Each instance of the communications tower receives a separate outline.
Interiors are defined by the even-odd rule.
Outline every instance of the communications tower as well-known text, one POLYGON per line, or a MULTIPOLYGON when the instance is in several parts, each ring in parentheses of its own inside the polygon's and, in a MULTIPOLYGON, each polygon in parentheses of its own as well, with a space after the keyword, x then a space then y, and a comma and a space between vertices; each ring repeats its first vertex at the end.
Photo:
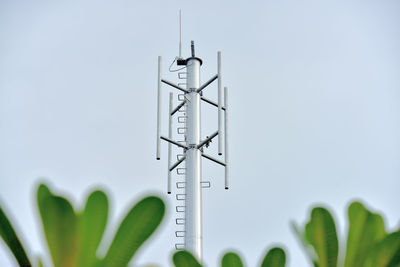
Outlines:
POLYGON ((160 142, 164 139, 168 144, 168 173, 167 192, 171 195, 171 173, 176 169, 178 177, 176 184, 176 190, 182 192, 176 194, 176 199, 185 203, 176 207, 176 212, 184 216, 176 219, 177 225, 184 225, 184 229, 176 232, 176 236, 184 238, 184 243, 175 245, 177 249, 185 249, 193 253, 200 262, 202 261, 202 188, 210 186, 210 182, 202 181, 202 158, 209 160, 225 167, 225 189, 229 189, 228 138, 227 140, 228 126, 228 90, 226 86, 222 91, 221 60, 221 52, 217 52, 217 74, 204 83, 200 82, 200 75, 202 60, 196 56, 194 42, 191 42, 191 55, 185 59, 181 55, 181 40, 179 46, 179 55, 175 60, 178 69, 169 71, 177 71, 179 82, 175 83, 162 78, 162 57, 158 56, 158 77, 157 144, 156 159, 160 161, 160 142), (161 97, 162 83, 178 91, 178 103, 175 107, 173 103, 174 96, 171 91, 169 95, 168 137, 161 135, 161 97), (216 107, 218 118, 218 127, 214 133, 207 133, 205 137, 201 132, 201 107, 203 103, 216 107), (216 80, 218 84, 218 96, 217 103, 203 96, 205 89, 216 80), (217 157, 207 154, 206 150, 214 138, 218 138, 218 153, 217 157), (181 140, 177 140, 173 137, 172 130, 173 120, 175 116, 179 125, 177 132, 181 140), (183 150, 175 156, 177 161, 173 162, 172 151, 172 144, 183 150), (217 159, 219 155, 223 159, 217 159))

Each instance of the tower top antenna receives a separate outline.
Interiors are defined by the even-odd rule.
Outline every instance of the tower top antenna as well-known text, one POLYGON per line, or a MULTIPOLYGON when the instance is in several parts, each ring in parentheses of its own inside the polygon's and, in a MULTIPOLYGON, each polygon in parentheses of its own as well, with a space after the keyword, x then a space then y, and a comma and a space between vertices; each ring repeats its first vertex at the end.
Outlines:
POLYGON ((192 39, 191 44, 191 56, 194 57, 195 57, 195 51, 194 42, 192 39))
POLYGON ((182 57, 182 44, 181 46, 182 38, 182 23, 181 14, 181 10, 179 10, 179 59, 183 58, 182 57))

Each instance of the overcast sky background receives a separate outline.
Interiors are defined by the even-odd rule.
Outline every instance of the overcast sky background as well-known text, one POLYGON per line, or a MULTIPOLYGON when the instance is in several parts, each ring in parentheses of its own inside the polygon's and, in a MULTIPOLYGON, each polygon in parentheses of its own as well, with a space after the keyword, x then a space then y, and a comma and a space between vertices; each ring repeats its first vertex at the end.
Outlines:
MULTIPOLYGON (((204 261, 209 266, 217 266, 222 252, 231 249, 239 250, 248 266, 256 266, 268 247, 278 244, 285 247, 290 267, 310 266, 289 227, 291 219, 304 224, 312 206, 323 203, 334 212, 341 240, 345 240, 347 204, 353 199, 362 199, 373 209, 384 213, 389 230, 399 226, 400 122, 400 2, 396 0, 330 1, 155 1, 12 1, 2 0, 0 4, 0 200, 14 219, 32 256, 48 254, 38 218, 34 197, 38 182, 46 179, 55 191, 71 197, 77 207, 81 207, 89 190, 100 187, 111 195, 111 228, 115 227, 125 208, 145 194, 155 193, 164 197, 168 204, 168 213, 158 234, 133 261, 134 266, 154 263, 169 267, 175 242, 174 196, 166 196, 167 166, 167 145, 163 143, 161 161, 155 161, 156 118, 157 55, 163 56, 165 78, 176 81, 176 75, 167 72, 168 67, 178 52, 178 11, 183 11, 183 53, 188 57, 190 40, 195 40, 197 55, 203 59, 201 81, 205 81, 217 72, 216 54, 221 49, 223 58, 223 84, 230 88, 230 138, 231 190, 223 190, 223 171, 221 167, 203 160, 203 180, 211 181, 212 188, 203 190, 204 261)), ((203 106, 203 136, 215 131, 217 114, 214 108, 203 106)), ((0 242, 0 266, 12 266, 16 264, 4 244, 0 242)), ((167 135, 167 108, 169 87, 163 86, 163 133, 167 135)), ((216 99, 216 84, 205 90, 206 97, 216 99)))

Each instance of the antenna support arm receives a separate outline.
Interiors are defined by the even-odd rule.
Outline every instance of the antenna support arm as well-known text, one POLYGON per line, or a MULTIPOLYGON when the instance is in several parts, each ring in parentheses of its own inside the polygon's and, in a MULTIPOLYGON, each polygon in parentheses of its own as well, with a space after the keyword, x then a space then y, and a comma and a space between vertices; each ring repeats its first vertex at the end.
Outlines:
POLYGON ((218 131, 216 131, 216 132, 212 134, 212 135, 201 142, 197 147, 197 149, 199 149, 209 142, 211 140, 218 135, 218 131))
POLYGON ((210 156, 203 153, 202 156, 210 160, 223 166, 227 166, 226 165, 225 163, 214 158, 210 156))
POLYGON ((186 149, 187 149, 189 148, 177 142, 163 136, 160 136, 161 139, 168 142, 173 144, 179 147, 186 149))
POLYGON ((206 87, 218 78, 218 74, 215 75, 205 83, 202 85, 197 89, 197 93, 199 93, 206 87))
MULTIPOLYGON (((218 104, 209 99, 204 97, 205 96, 201 96, 201 100, 205 101, 205 102, 210 104, 216 107, 218 107, 218 104)), ((221 107, 223 108, 221 109, 225 111, 225 107, 221 107)))
POLYGON ((170 167, 169 171, 172 171, 183 162, 186 158, 185 156, 183 157, 173 165, 170 167))
POLYGON ((177 106, 173 111, 171 111, 170 115, 172 116, 173 115, 181 108, 186 104, 186 98, 182 103, 177 106))
POLYGON ((161 79, 161 83, 162 82, 171 86, 185 93, 188 93, 188 91, 177 85, 171 82, 164 79, 161 79))

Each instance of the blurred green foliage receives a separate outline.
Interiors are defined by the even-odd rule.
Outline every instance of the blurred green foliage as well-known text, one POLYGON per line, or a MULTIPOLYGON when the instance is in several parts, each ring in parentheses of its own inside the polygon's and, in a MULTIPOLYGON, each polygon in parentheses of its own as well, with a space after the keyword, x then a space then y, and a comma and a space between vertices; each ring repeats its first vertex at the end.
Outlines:
POLYGON ((8 247, 9 247, 14 256, 17 260, 18 264, 25 267, 31 266, 31 264, 23 247, 15 231, 6 215, 1 207, 0 208, 0 234, 3 239, 8 247))
POLYGON ((229 252, 225 254, 222 259, 221 264, 222 267, 242 267, 244 266, 242 261, 238 254, 231 252, 229 252))
MULTIPOLYGON (((261 264, 261 267, 285 267, 286 257, 285 253, 283 249, 278 247, 274 247, 269 250, 266 254, 261 264)), ((179 251, 174 254, 173 260, 175 267, 200 267, 202 266, 197 260, 190 252, 183 250, 184 251, 179 251)), ((223 255, 221 262, 221 267, 244 267, 243 261, 237 253, 232 252, 228 252, 223 255)))
POLYGON ((261 265, 261 267, 284 267, 286 263, 286 255, 283 249, 278 247, 274 247, 268 251, 261 265))
MULTIPOLYGON (((66 198, 53 194, 46 185, 41 184, 37 191, 37 202, 45 236, 54 267, 84 267, 127 266, 129 262, 143 243, 147 240, 160 224, 164 216, 165 210, 164 202, 160 198, 153 196, 145 197, 133 206, 127 213, 116 231, 115 236, 104 257, 99 258, 96 253, 106 227, 108 215, 108 200, 106 194, 101 191, 94 191, 89 195, 83 211, 75 211, 71 204, 66 198)), ((26 255, 25 250, 3 211, 0 211, 0 233, 3 239, 10 248, 18 262, 22 266, 32 266, 31 262, 26 255)), ((39 266, 44 266, 39 259, 39 266)))
POLYGON ((176 267, 201 267, 201 265, 191 253, 187 251, 184 250, 176 252, 173 256, 173 262, 176 267))
MULTIPOLYGON (((100 257, 96 254, 106 228, 108 217, 108 199, 105 193, 101 191, 93 191, 88 197, 85 205, 82 210, 77 211, 66 198, 53 194, 46 185, 42 184, 37 189, 37 202, 44 233, 52 262, 55 267, 126 267, 145 241, 152 235, 163 219, 165 211, 165 204, 159 197, 151 196, 143 198, 129 209, 116 231, 114 238, 104 256, 100 257)), ((295 232, 312 263, 316 267, 400 267, 400 231, 387 233, 382 216, 372 212, 359 202, 353 202, 348 208, 348 220, 349 224, 346 248, 340 248, 334 219, 330 212, 324 207, 316 207, 312 209, 309 220, 301 230, 296 224, 292 225, 295 232), (343 260, 338 255, 344 255, 343 260)), ((0 235, 15 257, 19 265, 25 267, 32 266, 32 262, 29 258, 13 227, 2 208, 0 206, 0 235)), ((286 263, 286 253, 282 248, 272 247, 265 255, 261 262, 261 267, 284 267, 286 263)), ((202 266, 190 252, 184 250, 174 253, 172 260, 175 267, 198 267, 202 266)), ((240 256, 233 252, 226 252, 221 259, 221 267, 241 267, 245 266, 240 256)), ((37 266, 44 266, 39 258, 37 266)))
POLYGON ((294 223, 293 227, 308 256, 315 267, 336 267, 340 266, 349 267, 400 267, 400 230, 392 233, 387 233, 385 229, 384 221, 381 215, 371 212, 361 202, 352 202, 348 209, 348 220, 349 226, 347 234, 347 242, 344 255, 344 260, 339 259, 339 243, 336 231, 335 222, 330 212, 325 207, 316 207, 312 209, 309 221, 301 231, 294 223))

